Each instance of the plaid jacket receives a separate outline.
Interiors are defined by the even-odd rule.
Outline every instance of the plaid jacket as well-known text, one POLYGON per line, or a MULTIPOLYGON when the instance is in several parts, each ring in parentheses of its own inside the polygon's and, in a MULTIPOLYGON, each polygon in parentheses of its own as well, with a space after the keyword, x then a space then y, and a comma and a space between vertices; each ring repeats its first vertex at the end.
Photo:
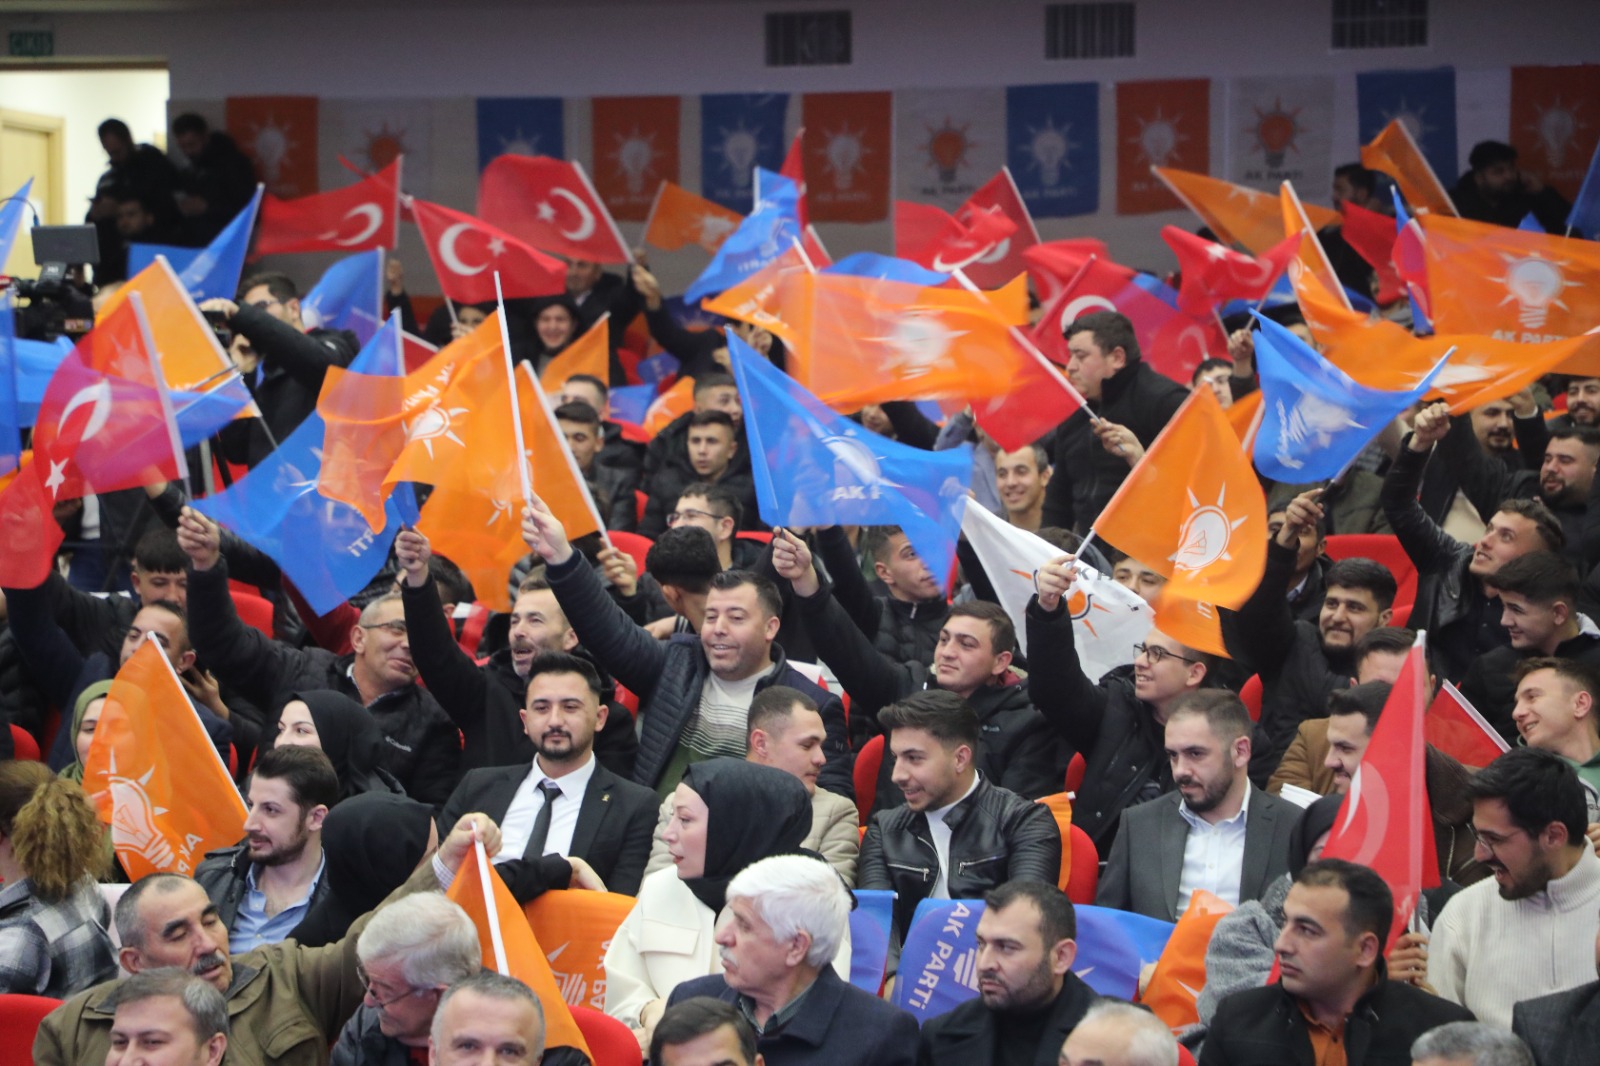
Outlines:
POLYGON ((25 878, 0 889, 0 993, 24 993, 62 999, 116 975, 116 962, 108 929, 111 914, 96 882, 87 877, 79 881, 67 898, 56 904, 47 903, 33 896, 30 882, 25 878))

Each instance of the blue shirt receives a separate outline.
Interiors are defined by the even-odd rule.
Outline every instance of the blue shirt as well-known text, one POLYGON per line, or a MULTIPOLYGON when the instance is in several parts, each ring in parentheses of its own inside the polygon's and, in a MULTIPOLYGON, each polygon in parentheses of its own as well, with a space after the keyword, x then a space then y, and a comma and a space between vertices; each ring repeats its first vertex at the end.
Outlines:
POLYGON ((287 937, 306 915, 325 868, 325 854, 304 897, 270 917, 266 914, 267 896, 257 888, 255 876, 257 864, 251 864, 246 874, 246 891, 235 916, 230 933, 230 954, 237 955, 261 946, 280 942, 287 937))

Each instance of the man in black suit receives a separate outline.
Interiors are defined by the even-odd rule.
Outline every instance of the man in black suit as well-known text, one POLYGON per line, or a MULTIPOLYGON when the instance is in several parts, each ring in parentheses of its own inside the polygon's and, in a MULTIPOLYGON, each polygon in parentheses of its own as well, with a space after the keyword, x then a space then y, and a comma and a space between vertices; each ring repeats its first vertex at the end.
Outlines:
POLYGON ((1056 1063, 1063 1044, 1095 999, 1095 992, 1071 970, 1076 954, 1076 917, 1071 901, 1053 884, 1025 879, 1009 881, 988 893, 976 931, 977 953, 975 961, 979 996, 923 1024, 917 1060, 920 1066, 993 1066, 1016 1063, 1049 1066, 1056 1063))
POLYGON ((655 793, 607 771, 593 756, 594 736, 606 715, 598 673, 586 660, 570 654, 549 651, 536 657, 529 666, 526 708, 522 712, 523 725, 537 752, 532 764, 477 769, 468 773, 444 807, 442 826, 466 812, 483 811, 501 827, 503 843, 499 859, 512 863, 511 888, 522 903, 548 888, 564 888, 571 884, 632 895, 637 892, 650 849, 656 811, 655 793))
POLYGON ((734 1005, 757 1030, 759 1058, 769 1066, 913 1066, 917 1026, 912 1016, 844 981, 832 966, 846 934, 852 902, 843 882, 830 866, 811 856, 786 855, 763 859, 745 868, 729 884, 725 894, 731 917, 716 935, 725 972, 680 983, 669 995, 666 1018, 676 1004, 697 997, 710 997, 734 1005))
MULTIPOLYGON (((1538 1066, 1577 1066, 1594 1062, 1595 1048, 1600 1047, 1600 980, 1575 988, 1518 1002, 1512 1008, 1512 1031, 1528 1045, 1538 1066)), ((1597 970, 1600 970, 1600 937, 1596 939, 1597 970)))
POLYGON ((1223 689, 1201 689, 1179 697, 1165 726, 1165 747, 1177 791, 1123 812, 1118 833, 1096 895, 1097 905, 1135 912, 1166 921, 1177 921, 1195 892, 1204 888, 1231 904, 1259 898, 1269 885, 1287 871, 1290 834, 1300 814, 1295 805, 1253 788, 1246 773, 1250 761, 1252 724, 1239 697, 1223 689))

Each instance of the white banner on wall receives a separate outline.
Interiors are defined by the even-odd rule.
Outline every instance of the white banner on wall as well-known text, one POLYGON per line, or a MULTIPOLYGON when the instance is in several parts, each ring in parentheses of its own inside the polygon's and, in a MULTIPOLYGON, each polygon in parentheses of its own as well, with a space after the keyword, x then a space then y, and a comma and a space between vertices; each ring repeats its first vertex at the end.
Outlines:
POLYGON ((896 198, 930 203, 952 212, 1000 170, 1005 161, 1006 100, 1004 87, 948 90, 897 90, 894 95, 895 185, 896 198))
POLYGON ((1302 196, 1317 202, 1325 202, 1334 164, 1331 152, 1335 86, 1333 77, 1254 77, 1229 80, 1226 139, 1228 180, 1275 194, 1282 181, 1291 181, 1302 196))

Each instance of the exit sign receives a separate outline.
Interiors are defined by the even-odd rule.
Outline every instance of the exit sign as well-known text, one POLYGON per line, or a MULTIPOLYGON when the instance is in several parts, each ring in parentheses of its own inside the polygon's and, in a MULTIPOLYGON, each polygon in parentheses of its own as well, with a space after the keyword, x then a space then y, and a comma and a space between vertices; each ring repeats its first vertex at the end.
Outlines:
POLYGON ((54 43, 53 30, 13 30, 8 32, 8 54, 13 57, 46 57, 54 55, 54 43))

